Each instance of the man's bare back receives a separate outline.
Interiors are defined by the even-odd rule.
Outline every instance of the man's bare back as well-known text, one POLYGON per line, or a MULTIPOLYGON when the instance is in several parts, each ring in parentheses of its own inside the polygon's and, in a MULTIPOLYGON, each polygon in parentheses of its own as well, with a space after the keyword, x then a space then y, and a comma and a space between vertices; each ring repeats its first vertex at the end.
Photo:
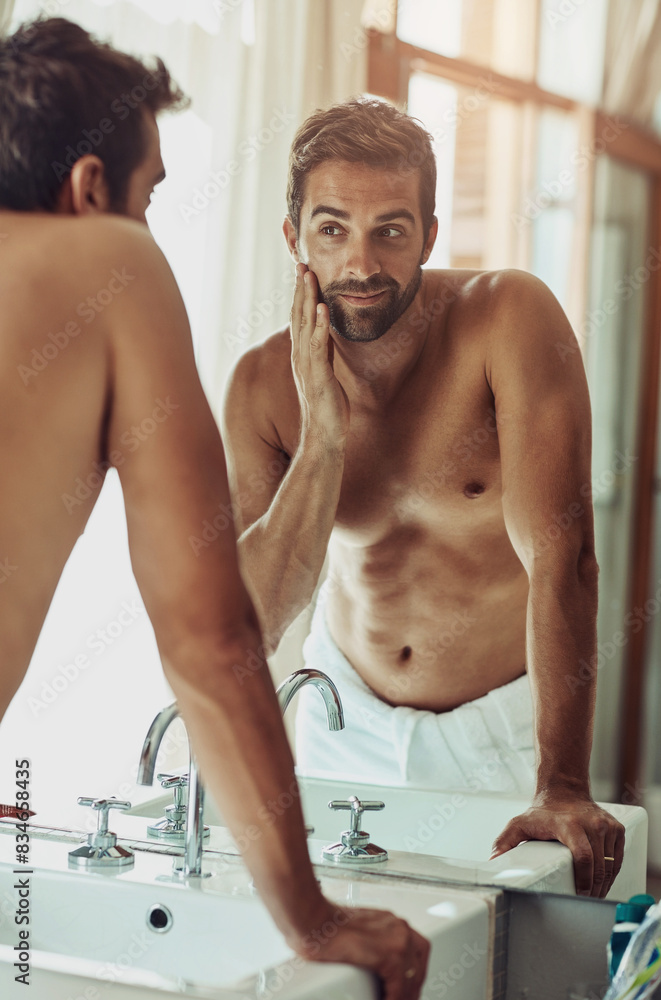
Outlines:
MULTIPOLYGON (((350 397, 351 419, 340 496, 329 547, 331 584, 327 604, 327 618, 333 639, 364 681, 385 701, 445 712, 521 675, 525 669, 525 616, 529 579, 509 540, 502 512, 502 489, 494 397, 486 378, 487 338, 493 318, 493 289, 498 273, 463 271, 426 271, 418 297, 411 308, 409 346, 418 331, 421 348, 411 357, 410 370, 393 395, 374 396, 371 373, 384 370, 401 352, 402 339, 376 346, 373 359, 365 367, 364 391, 350 397)), ((299 405, 291 367, 291 342, 289 328, 253 350, 253 403, 259 406, 264 427, 273 428, 267 443, 290 457, 298 447, 299 405)), ((339 380, 343 382, 340 362, 335 364, 339 380)))
MULTIPOLYGON (((86 479, 104 457, 100 430, 108 403, 110 365, 107 314, 92 312, 93 322, 83 319, 87 298, 108 287, 122 258, 115 253, 89 253, 101 230, 98 221, 42 214, 0 212, 2 269, 0 273, 0 461, 3 471, 3 488, 0 492, 1 556, 7 561, 11 574, 4 585, 0 607, 0 633, 3 637, 3 668, 0 678, 0 718, 23 677, 62 570, 74 544, 84 528, 99 490, 67 511, 62 497, 75 491, 77 479, 86 479)), ((107 231, 123 225, 120 221, 104 226, 107 231)), ((115 279, 118 295, 125 287, 115 279)))

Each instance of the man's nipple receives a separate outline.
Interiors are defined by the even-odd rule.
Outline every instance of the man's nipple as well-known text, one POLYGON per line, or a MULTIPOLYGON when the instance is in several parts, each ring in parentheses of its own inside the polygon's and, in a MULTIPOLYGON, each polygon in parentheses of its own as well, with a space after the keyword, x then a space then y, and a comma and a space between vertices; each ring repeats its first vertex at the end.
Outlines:
POLYGON ((486 488, 484 483, 480 481, 474 480, 466 484, 463 490, 464 495, 468 498, 475 498, 481 495, 486 488))

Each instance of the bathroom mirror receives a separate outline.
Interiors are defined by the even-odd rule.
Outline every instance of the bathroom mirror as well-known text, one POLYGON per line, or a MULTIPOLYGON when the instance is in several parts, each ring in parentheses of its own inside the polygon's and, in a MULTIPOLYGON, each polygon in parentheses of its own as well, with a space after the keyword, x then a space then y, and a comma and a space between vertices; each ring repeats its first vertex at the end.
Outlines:
MULTIPOLYGON (((193 100, 192 109, 159 124, 168 178, 148 211, 151 230, 171 262, 189 311, 202 378, 219 420, 227 375, 243 352, 289 321, 293 269, 282 236, 288 150, 299 123, 316 108, 361 92, 397 99, 432 132, 438 172, 436 199, 439 234, 425 268, 522 269, 538 275, 559 299, 579 339, 590 388, 593 418, 592 484, 599 576, 599 675, 592 769, 594 797, 609 804, 627 827, 627 869, 619 898, 643 889, 646 850, 644 817, 634 809, 652 800, 656 775, 640 760, 629 761, 625 784, 618 748, 645 727, 643 704, 631 700, 627 678, 641 669, 642 639, 653 628, 650 661, 661 641, 656 610, 630 598, 632 583, 650 577, 636 533, 643 524, 637 477, 657 419, 642 420, 638 400, 652 398, 649 330, 655 235, 648 227, 659 198, 659 116, 655 101, 659 14, 644 22, 650 6, 630 0, 483 0, 400 0, 398 16, 391 0, 310 0, 301 19, 297 0, 251 0, 175 5, 153 0, 101 3, 94 0, 61 0, 58 12, 137 54, 159 53, 193 100), (621 704, 629 705, 626 729, 621 729, 621 704), (286 67, 276 53, 292 53, 286 67)), ((43 822, 71 829, 85 824, 76 796, 114 795, 156 813, 164 805, 162 788, 143 789, 136 782, 140 745, 155 714, 171 701, 147 615, 131 571, 120 485, 111 471, 63 576, 24 684, 0 727, 0 760, 32 759, 34 806, 43 822)), ((386 804, 364 821, 375 842, 396 854, 403 871, 416 865, 485 885, 533 884, 550 894, 569 878, 566 852, 556 844, 524 844, 496 863, 486 861, 496 833, 527 803, 508 792, 436 793, 346 781, 346 772, 333 777, 330 757, 328 779, 300 779, 317 839, 337 840, 345 818, 327 809, 327 801, 363 795, 386 804)), ((303 665, 302 647, 312 622, 309 609, 290 626, 270 662, 276 684, 303 665)), ((174 727, 160 769, 173 770, 187 764, 186 734, 174 727)), ((6 6, 12 27, 45 8, 39 0, 18 0, 6 6)), ((0 802, 9 802, 14 791, 9 767, 0 776, 0 802)), ((654 726, 648 726, 646 759, 659 760, 654 726)), ((647 698, 651 720, 661 704, 656 679, 647 698)), ((293 738, 296 702, 285 719, 293 738)), ((222 511, 219 525, 228 528, 232 511, 222 511)), ((461 635, 448 640, 447 657, 461 635)))

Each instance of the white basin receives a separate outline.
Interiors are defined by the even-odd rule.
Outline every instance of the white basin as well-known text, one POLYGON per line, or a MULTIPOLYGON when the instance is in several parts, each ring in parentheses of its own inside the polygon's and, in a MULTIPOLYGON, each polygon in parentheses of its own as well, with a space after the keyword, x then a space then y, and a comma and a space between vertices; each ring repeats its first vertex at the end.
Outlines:
MULTIPOLYGON (((477 883, 523 888, 550 889, 557 893, 575 893, 571 851, 557 842, 528 842, 517 847, 491 862, 489 858, 494 841, 512 818, 529 808, 530 799, 510 798, 497 794, 461 794, 379 786, 299 777, 306 821, 315 828, 314 838, 337 840, 339 832, 346 827, 348 814, 329 810, 327 801, 355 795, 359 798, 385 801, 384 811, 364 813, 363 819, 375 842, 389 850, 426 854, 452 861, 455 866, 472 872, 471 880, 477 883)), ((628 900, 633 894, 646 892, 647 844, 648 823, 646 811, 641 807, 601 802, 604 809, 613 814, 625 827, 625 854, 622 868, 609 894, 609 899, 628 900)))
MULTIPOLYGON (((105 1000, 173 994, 224 998, 273 996, 276 992, 281 1000, 377 1000, 376 981, 368 974, 350 966, 303 962, 287 946, 258 896, 251 889, 249 876, 239 859, 229 857, 204 860, 211 877, 186 884, 173 879, 171 856, 137 852, 134 869, 113 875, 68 870, 67 855, 73 845, 60 840, 31 838, 30 869, 14 874, 15 841, 10 827, 0 831, 0 996, 12 999, 28 995, 14 979, 18 928, 13 919, 19 896, 14 884, 30 872, 30 906, 31 984, 39 986, 33 1000, 102 996, 105 1000), (171 915, 172 927, 164 933, 152 930, 147 917, 155 905, 171 915)), ((487 903, 477 895, 448 888, 387 884, 337 871, 321 883, 326 896, 343 905, 389 908, 403 916, 432 942, 428 998, 436 997, 433 986, 452 964, 461 961, 462 977, 453 990, 453 1000, 479 1000, 487 996, 489 943, 487 903)))
MULTIPOLYGON (((575 893, 572 856, 569 850, 557 842, 526 842, 492 861, 488 861, 493 842, 511 818, 529 808, 529 799, 508 798, 498 794, 460 794, 362 784, 340 780, 336 781, 298 776, 306 822, 315 828, 309 849, 314 863, 322 863, 321 848, 339 840, 339 835, 348 825, 348 813, 328 810, 330 799, 347 799, 351 794, 365 800, 380 800, 386 803, 384 811, 364 813, 362 826, 370 832, 373 842, 389 851, 389 860, 378 868, 385 873, 428 878, 445 881, 571 894, 575 893)), ((646 892, 647 840, 647 813, 641 807, 602 803, 625 826, 626 842, 623 866, 609 894, 609 900, 628 900, 632 894, 646 892)), ((160 817, 170 798, 161 796, 134 808, 133 813, 144 817, 160 817)), ((213 827, 223 825, 222 816, 208 798, 204 818, 213 827)), ((220 850, 232 849, 227 838, 213 840, 220 850)))

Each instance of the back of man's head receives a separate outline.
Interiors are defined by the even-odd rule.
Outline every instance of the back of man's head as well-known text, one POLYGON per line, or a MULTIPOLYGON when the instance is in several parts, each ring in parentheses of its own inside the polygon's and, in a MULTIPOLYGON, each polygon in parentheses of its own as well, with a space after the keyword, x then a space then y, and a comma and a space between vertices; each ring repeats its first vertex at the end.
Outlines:
POLYGON ((95 154, 103 163, 111 210, 122 213, 130 176, 145 156, 144 109, 156 113, 185 106, 188 100, 174 83, 160 58, 151 69, 138 60, 94 39, 82 27, 64 18, 49 18, 22 25, 12 36, 0 39, 0 208, 23 211, 55 211, 60 190, 75 162, 86 154, 95 154))
POLYGON ((421 123, 384 100, 369 98, 355 98, 315 112, 298 128, 290 152, 287 197, 289 215, 296 231, 300 233, 300 214, 305 195, 305 180, 313 168, 327 160, 340 160, 367 165, 378 169, 404 171, 418 170, 420 177, 420 205, 424 232, 428 233, 434 218, 436 178, 436 164, 430 136, 421 123))

